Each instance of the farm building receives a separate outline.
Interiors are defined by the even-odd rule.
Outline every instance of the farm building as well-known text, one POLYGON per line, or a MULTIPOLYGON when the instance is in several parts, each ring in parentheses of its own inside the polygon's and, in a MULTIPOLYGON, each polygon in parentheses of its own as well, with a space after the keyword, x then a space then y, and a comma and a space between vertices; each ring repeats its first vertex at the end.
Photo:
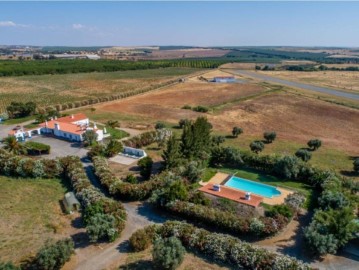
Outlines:
POLYGON ((53 136, 71 141, 75 141, 79 142, 83 141, 83 134, 88 130, 94 130, 97 134, 97 141, 101 141, 104 138, 103 131, 104 130, 98 129, 96 125, 93 127, 89 127, 89 120, 85 114, 80 113, 74 115, 58 118, 53 119, 49 121, 39 124, 39 126, 31 129, 24 129, 20 128, 12 131, 8 134, 14 136, 19 140, 22 141, 26 138, 31 138, 32 135, 44 134, 53 135, 53 136))
POLYGON ((214 77, 212 81, 214 82, 221 83, 231 83, 236 81, 235 77, 231 76, 221 76, 219 77, 214 77))
POLYGON ((76 197, 75 196, 73 192, 70 192, 66 193, 63 200, 63 204, 65 209, 67 213, 71 213, 74 211, 78 211, 80 208, 80 204, 76 197))

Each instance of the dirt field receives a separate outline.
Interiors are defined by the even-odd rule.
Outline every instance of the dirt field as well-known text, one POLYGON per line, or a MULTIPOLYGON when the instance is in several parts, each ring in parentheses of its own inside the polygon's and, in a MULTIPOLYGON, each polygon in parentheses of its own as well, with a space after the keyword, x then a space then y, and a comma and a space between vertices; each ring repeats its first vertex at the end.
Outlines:
POLYGON ((229 50, 212 49, 198 48, 194 48, 192 49, 170 50, 165 50, 151 51, 153 52, 144 58, 147 59, 170 59, 185 58, 216 57, 220 57, 230 52, 229 50))
POLYGON ((39 106, 69 102, 98 97, 140 89, 155 85, 199 71, 199 69, 181 68, 167 68, 165 69, 147 70, 125 71, 101 73, 84 73, 74 74, 52 75, 27 76, 3 78, 0 79, 0 93, 1 97, 0 104, 0 111, 12 101, 24 101, 22 102, 32 101, 36 102, 39 106))
POLYGON ((329 87, 350 92, 359 92, 359 72, 351 71, 329 71, 307 72, 285 71, 261 71, 261 73, 288 80, 295 81, 303 83, 308 83, 320 86, 329 87))
MULTIPOLYGON (((359 111, 318 100, 284 93, 278 93, 262 96, 249 100, 238 102, 234 102, 222 108, 214 114, 205 114, 213 124, 216 130, 229 132, 233 126, 241 126, 249 136, 261 136, 265 130, 275 130, 280 138, 287 140, 291 140, 301 143, 306 143, 309 138, 316 137, 322 138, 325 144, 334 148, 355 154, 355 149, 359 149, 359 142, 355 139, 359 131, 359 111)), ((98 106, 95 113, 117 113, 136 116, 138 118, 145 117, 154 121, 162 120, 175 123, 182 118, 195 118, 202 114, 180 108, 184 105, 202 105, 213 106, 238 99, 246 96, 263 92, 263 87, 251 84, 217 84, 188 82, 156 92, 148 93, 144 95, 132 97, 124 100, 98 106)))
POLYGON ((180 109, 185 105, 195 106, 199 105, 208 106, 220 104, 250 95, 257 94, 266 90, 256 85, 250 85, 237 83, 231 84, 188 82, 171 87, 164 90, 126 99, 118 102, 114 102, 96 107, 99 111, 126 113, 143 116, 154 119, 154 121, 161 120, 172 122, 177 121, 182 118, 194 118, 201 114, 188 110, 180 109))

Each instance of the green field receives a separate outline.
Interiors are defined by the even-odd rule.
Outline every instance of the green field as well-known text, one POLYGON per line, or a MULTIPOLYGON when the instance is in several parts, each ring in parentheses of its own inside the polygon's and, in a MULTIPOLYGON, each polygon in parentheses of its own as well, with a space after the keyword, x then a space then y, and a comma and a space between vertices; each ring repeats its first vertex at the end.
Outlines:
POLYGON ((35 253, 42 244, 48 239, 60 236, 69 221, 63 216, 59 202, 63 197, 66 190, 62 185, 60 180, 53 179, 49 180, 37 179, 19 179, 0 176, 0 185, 1 189, 0 198, 0 255, 1 261, 6 261, 10 260, 16 262, 25 259, 30 255, 35 253))
POLYGON ((159 69, 137 70, 124 71, 95 73, 60 74, 54 75, 36 75, 16 77, 6 77, 0 78, 0 92, 1 96, 0 105, 0 111, 2 111, 13 101, 20 101, 25 102, 32 101, 38 104, 38 106, 45 106, 72 102, 86 100, 93 98, 107 97, 108 96, 156 86, 168 81, 200 71, 202 69, 188 68, 163 68, 159 69))

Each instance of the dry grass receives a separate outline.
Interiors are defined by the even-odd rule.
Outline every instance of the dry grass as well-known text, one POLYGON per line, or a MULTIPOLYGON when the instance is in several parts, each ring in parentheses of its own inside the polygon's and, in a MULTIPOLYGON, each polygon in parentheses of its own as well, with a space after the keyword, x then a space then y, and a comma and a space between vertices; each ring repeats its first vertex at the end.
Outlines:
POLYGON ((333 88, 335 89, 359 93, 359 73, 354 71, 327 71, 307 72, 285 71, 260 71, 264 74, 284 79, 303 83, 307 83, 320 86, 333 88))
POLYGON ((85 73, 57 75, 48 75, 28 76, 0 78, 0 93, 1 97, 0 104, 0 110, 5 107, 12 101, 24 101, 22 102, 32 101, 36 102, 39 106, 77 101, 86 99, 106 96, 146 88, 155 85, 199 71, 198 69, 182 68, 167 68, 165 69, 125 71, 98 73, 85 73))
MULTIPOLYGON (((157 269, 153 264, 151 252, 151 248, 141 252, 129 253, 123 263, 120 264, 119 269, 128 270, 143 270, 141 269, 152 270, 157 269)), ((229 267, 221 266, 215 263, 207 261, 203 258, 198 257, 190 253, 186 253, 184 257, 184 261, 182 263, 177 269, 180 270, 199 270, 197 269, 206 270, 221 270, 230 269, 229 267)))
POLYGON ((59 202, 64 197, 65 189, 58 180, 45 180, 39 179, 35 180, 31 179, 23 180, 1 176, 0 179, 1 192, 0 197, 0 211, 1 215, 0 222, 0 257, 2 261, 6 261, 10 260, 17 263, 31 255, 34 255, 47 239, 64 237, 68 235, 71 224, 70 217, 63 214, 59 202))

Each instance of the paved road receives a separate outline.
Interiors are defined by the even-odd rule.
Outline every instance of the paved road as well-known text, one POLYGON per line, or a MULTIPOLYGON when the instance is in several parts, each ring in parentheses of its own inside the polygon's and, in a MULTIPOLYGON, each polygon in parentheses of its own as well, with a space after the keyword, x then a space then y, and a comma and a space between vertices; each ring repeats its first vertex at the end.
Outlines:
POLYGON ((309 84, 300 83, 281 79, 274 77, 247 70, 232 70, 233 73, 245 76, 253 77, 254 78, 273 83, 276 83, 284 85, 291 87, 301 88, 307 90, 318 92, 322 93, 350 99, 354 100, 359 101, 359 94, 351 93, 346 92, 329 88, 316 86, 309 84))

